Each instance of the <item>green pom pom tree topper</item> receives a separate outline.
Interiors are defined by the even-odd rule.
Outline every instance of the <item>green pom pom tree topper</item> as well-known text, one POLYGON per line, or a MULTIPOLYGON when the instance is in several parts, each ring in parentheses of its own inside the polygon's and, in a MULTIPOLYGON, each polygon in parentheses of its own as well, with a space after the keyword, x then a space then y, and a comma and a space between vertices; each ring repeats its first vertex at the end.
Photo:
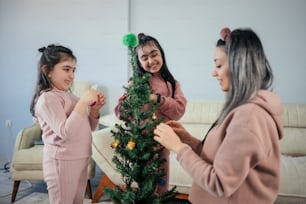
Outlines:
POLYGON ((132 47, 136 47, 138 44, 137 36, 133 33, 129 33, 123 36, 123 43, 125 46, 132 47))

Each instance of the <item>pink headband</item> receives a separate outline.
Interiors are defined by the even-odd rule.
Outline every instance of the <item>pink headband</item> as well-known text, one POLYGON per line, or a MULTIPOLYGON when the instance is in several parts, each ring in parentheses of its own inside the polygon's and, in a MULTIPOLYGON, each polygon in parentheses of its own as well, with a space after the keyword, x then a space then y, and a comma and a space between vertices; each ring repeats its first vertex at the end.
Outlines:
POLYGON ((231 31, 228 27, 224 27, 220 32, 220 39, 226 42, 226 44, 230 41, 230 37, 231 31))

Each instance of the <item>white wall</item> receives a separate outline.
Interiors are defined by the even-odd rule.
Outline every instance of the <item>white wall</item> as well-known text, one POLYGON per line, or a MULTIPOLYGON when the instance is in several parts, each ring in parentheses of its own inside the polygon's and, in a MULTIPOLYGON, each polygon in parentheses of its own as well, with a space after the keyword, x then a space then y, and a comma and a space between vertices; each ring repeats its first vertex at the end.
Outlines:
POLYGON ((0 151, 0 157, 11 157, 12 145, 19 130, 24 127, 32 124, 32 117, 29 111, 29 107, 32 95, 34 90, 37 72, 37 63, 40 56, 37 50, 39 47, 46 46, 51 43, 59 43, 72 49, 78 60, 77 64, 76 79, 83 80, 88 80, 94 83, 98 83, 99 87, 107 94, 107 106, 103 109, 103 113, 110 112, 113 108, 110 106, 115 102, 122 92, 122 85, 127 79, 127 59, 126 48, 121 44, 121 39, 128 29, 128 1, 114 0, 92 0, 88 1, 80 0, 54 0, 50 1, 46 0, 0 0, 0 63, 1 83, 0 90, 2 94, 0 102, 0 142, 1 146, 0 151), (13 125, 11 129, 6 128, 4 124, 7 119, 13 120, 13 125))
POLYGON ((39 57, 37 49, 51 43, 59 43, 69 47, 74 51, 78 59, 76 78, 82 80, 88 80, 94 83, 98 83, 100 87, 107 95, 108 103, 102 112, 106 113, 111 112, 117 99, 123 91, 122 87, 128 77, 127 52, 121 41, 123 35, 129 31, 150 34, 158 39, 165 51, 168 65, 171 71, 180 82, 188 100, 200 100, 223 101, 223 94, 219 89, 218 83, 211 77, 213 63, 212 59, 214 46, 219 36, 220 29, 225 25, 231 28, 244 27, 252 27, 261 38, 275 75, 275 90, 282 98, 284 102, 306 102, 305 87, 306 68, 305 64, 306 54, 306 0, 259 0, 255 1, 247 0, 154 0, 64 0, 55 0, 51 1, 43 0, 0 0, 0 90, 2 94, 0 102, 0 157, 11 157, 12 148, 16 135, 20 129, 32 123, 32 118, 29 112, 29 106, 36 80, 36 67, 39 57), (4 124, 7 119, 13 120, 12 128, 6 128, 4 124))
POLYGON ((188 99, 222 100, 223 96, 216 81, 211 76, 213 65, 213 52, 214 46, 219 36, 219 32, 221 28, 227 26, 233 29, 239 27, 249 27, 255 30, 262 40, 267 56, 275 73, 275 90, 282 98, 286 102, 306 102, 306 92, 303 91, 306 84, 304 79, 306 75, 306 69, 304 60, 306 56, 306 0, 300 0, 291 1, 287 0, 270 0, 266 1, 238 0, 231 1, 223 0, 193 0, 189 1, 181 0, 156 0, 150 3, 142 0, 132 0, 132 10, 131 14, 132 30, 135 32, 144 32, 157 37, 164 48, 168 62, 169 67, 173 73, 181 82, 188 99))

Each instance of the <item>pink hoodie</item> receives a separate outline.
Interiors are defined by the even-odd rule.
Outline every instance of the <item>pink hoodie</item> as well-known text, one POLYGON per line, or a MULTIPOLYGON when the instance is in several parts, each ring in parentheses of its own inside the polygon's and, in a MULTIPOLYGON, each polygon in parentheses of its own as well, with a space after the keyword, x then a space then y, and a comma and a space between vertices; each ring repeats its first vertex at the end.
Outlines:
POLYGON ((266 204, 273 204, 276 199, 279 188, 280 178, 280 152, 279 141, 283 135, 283 123, 282 119, 283 109, 280 98, 276 95, 268 91, 260 90, 256 96, 247 103, 232 110, 221 124, 216 126, 209 132, 203 146, 201 141, 194 138, 190 138, 189 146, 186 145, 177 155, 177 159, 185 170, 193 177, 193 183, 189 198, 193 204, 266 204))

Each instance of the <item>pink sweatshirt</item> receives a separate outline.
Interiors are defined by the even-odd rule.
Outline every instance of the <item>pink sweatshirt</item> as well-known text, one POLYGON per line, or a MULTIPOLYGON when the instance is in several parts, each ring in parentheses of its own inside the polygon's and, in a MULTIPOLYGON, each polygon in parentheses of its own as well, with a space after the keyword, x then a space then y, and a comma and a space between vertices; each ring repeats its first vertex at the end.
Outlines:
POLYGON ((266 204, 272 204, 276 199, 279 188, 280 178, 280 152, 279 141, 283 135, 283 123, 282 118, 283 108, 279 97, 268 91, 261 90, 254 98, 247 103, 236 108, 230 112, 223 122, 215 127, 209 132, 203 146, 201 141, 195 138, 190 138, 189 143, 190 146, 186 145, 177 155, 177 159, 185 170, 193 177, 193 183, 189 198, 193 204, 266 204))
POLYGON ((37 102, 35 108, 36 117, 42 129, 42 138, 44 142, 44 153, 55 159, 68 160, 73 160, 83 158, 90 157, 92 153, 91 144, 92 146, 92 138, 91 133, 96 127, 99 119, 90 117, 84 117, 73 110, 79 99, 78 97, 69 92, 53 89, 54 90, 42 93, 37 102))
MULTIPOLYGON (((158 109, 156 111, 156 115, 158 118, 162 118, 166 120, 178 120, 182 117, 185 112, 187 101, 181 89, 180 85, 178 81, 176 81, 176 86, 175 91, 174 98, 172 98, 172 88, 171 84, 167 81, 167 86, 164 81, 161 77, 159 73, 155 74, 153 74, 149 82, 150 82, 150 86, 153 91, 153 93, 159 93, 163 98, 164 96, 164 103, 160 105, 158 109)), ((118 118, 119 116, 119 111, 120 103, 122 99, 119 99, 117 104, 115 108, 115 113, 118 118)))

